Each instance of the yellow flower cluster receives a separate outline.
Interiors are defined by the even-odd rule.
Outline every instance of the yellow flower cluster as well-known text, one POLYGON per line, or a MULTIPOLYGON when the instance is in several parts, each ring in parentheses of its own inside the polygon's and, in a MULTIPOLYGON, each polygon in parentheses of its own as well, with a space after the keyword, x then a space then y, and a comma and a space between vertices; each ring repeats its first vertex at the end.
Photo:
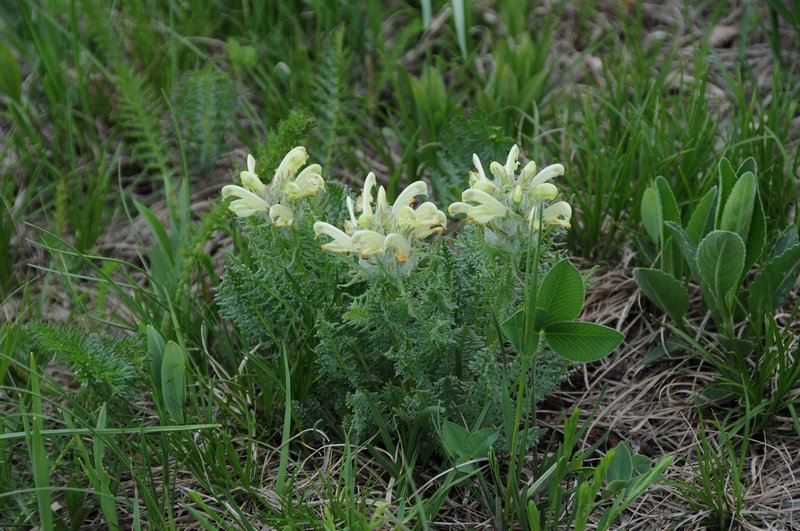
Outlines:
POLYGON ((509 152, 505 166, 497 162, 492 162, 489 169, 494 179, 487 178, 478 155, 472 154, 476 172, 470 172, 469 188, 462 193, 462 201, 452 203, 448 210, 452 216, 465 214, 470 221, 485 225, 497 220, 512 218, 525 218, 534 232, 540 230, 542 225, 555 225, 569 229, 572 211, 568 203, 562 201, 556 202, 544 207, 544 202, 554 199, 558 194, 557 187, 548 181, 564 174, 564 167, 560 164, 554 164, 546 167, 537 173, 534 161, 529 162, 517 176, 519 149, 515 144, 509 152), (543 213, 539 213, 539 208, 544 208, 543 213))
MULTIPOLYGON (((366 178, 362 194, 354 201, 349 196, 346 201, 349 214, 342 230, 326 222, 317 221, 313 227, 316 236, 324 235, 332 239, 321 247, 330 252, 359 254, 362 258, 381 257, 391 250, 397 262, 406 262, 410 257, 414 243, 445 230, 447 217, 433 202, 424 202, 415 208, 417 197, 429 195, 427 185, 421 181, 416 181, 403 190, 392 205, 388 203, 384 186, 377 187, 377 198, 373 200, 373 191, 377 185, 375 174, 371 172, 366 178)), ((516 145, 510 150, 505 166, 493 161, 489 168, 494 179, 487 178, 478 156, 473 155, 476 172, 470 172, 469 188, 462 193, 462 201, 451 204, 449 210, 451 215, 465 214, 469 220, 484 225, 491 224, 510 237, 517 232, 516 227, 526 222, 531 231, 539 231, 544 224, 570 228, 571 208, 565 201, 544 205, 558 196, 558 189, 549 181, 565 172, 561 164, 551 164, 537 173, 535 162, 529 162, 517 176, 519 150, 516 145)), ((255 159, 248 154, 247 168, 240 176, 242 186, 228 185, 222 188, 222 198, 235 197, 228 206, 238 217, 245 217, 266 212, 274 227, 292 226, 297 214, 296 203, 305 198, 312 197, 324 188, 320 165, 313 163, 298 173, 308 159, 307 150, 301 146, 293 149, 285 156, 269 185, 265 185, 255 172, 255 159)))
POLYGON ((255 172, 255 158, 250 154, 247 158, 247 170, 240 173, 242 186, 228 185, 222 188, 222 198, 236 197, 229 205, 229 209, 239 217, 248 217, 257 213, 267 213, 273 225, 277 227, 290 226, 294 223, 296 212, 294 205, 297 201, 314 196, 325 187, 321 174, 321 166, 317 164, 309 165, 298 174, 297 171, 306 163, 308 156, 305 148, 300 146, 294 148, 284 157, 269 185, 265 185, 255 172))
POLYGON ((377 193, 377 200, 373 211, 373 189, 377 183, 373 172, 367 176, 362 194, 354 201, 348 196, 347 203, 350 218, 344 222, 344 231, 328 223, 318 221, 314 225, 315 235, 327 235, 333 240, 321 246, 324 250, 343 253, 357 253, 363 258, 383 255, 391 249, 397 262, 405 262, 410 258, 413 242, 422 240, 433 234, 442 232, 446 226, 446 215, 431 202, 424 202, 415 209, 413 206, 418 196, 428 195, 427 185, 421 181, 414 182, 401 192, 393 205, 388 203, 384 186, 379 186, 377 193), (356 210, 361 214, 356 218, 356 210))

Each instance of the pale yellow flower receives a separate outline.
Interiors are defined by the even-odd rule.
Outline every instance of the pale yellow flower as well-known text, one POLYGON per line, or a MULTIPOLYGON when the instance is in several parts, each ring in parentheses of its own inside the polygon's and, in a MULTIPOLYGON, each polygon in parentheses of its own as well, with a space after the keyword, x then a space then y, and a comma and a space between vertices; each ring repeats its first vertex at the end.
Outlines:
POLYGON ((542 229, 541 225, 556 225, 568 230, 571 226, 570 223, 572 212, 570 205, 564 201, 560 201, 547 206, 542 213, 541 223, 535 206, 531 211, 528 221, 535 232, 542 229))
POLYGON ((450 215, 456 215, 460 213, 466 213, 469 218, 480 224, 486 224, 496 218, 503 218, 508 214, 509 210, 504 204, 489 193, 479 189, 473 188, 469 188, 462 193, 462 202, 457 202, 452 204, 449 209, 450 215), (468 202, 474 202, 478 205, 472 205, 468 202))
POLYGON ((384 246, 386 250, 394 249, 394 253, 395 259, 399 262, 406 262, 409 258, 412 250, 411 243, 405 237, 398 233, 391 233, 384 238, 384 246))
POLYGON ((317 164, 313 164, 304 169, 293 181, 287 182, 285 188, 287 199, 291 201, 308 197, 314 197, 320 190, 324 189, 324 181, 321 175, 321 166, 317 164))
POLYGON ((292 149, 283 159, 269 185, 265 185, 258 176, 255 169, 256 161, 252 155, 247 155, 247 169, 239 174, 243 186, 231 185, 224 186, 222 190, 223 199, 230 197, 238 198, 229 204, 229 209, 239 217, 248 217, 258 213, 266 213, 274 227, 285 227, 293 225, 297 216, 302 213, 302 209, 297 209, 294 204, 303 199, 314 196, 325 187, 321 174, 323 169, 317 164, 310 165, 297 175, 297 171, 304 165, 308 157, 306 149, 302 145, 292 149))
POLYGON ((239 217, 247 217, 259 212, 267 212, 270 205, 266 200, 247 189, 236 185, 227 185, 222 188, 222 197, 225 199, 232 196, 238 198, 229 204, 229 209, 239 217))
POLYGON ((244 187, 251 191, 261 195, 265 194, 266 187, 255 172, 255 158, 249 154, 247 156, 247 170, 240 173, 240 179, 244 187))
POLYGON ((325 235, 331 237, 332 241, 321 246, 323 250, 339 253, 348 253, 357 251, 356 247, 353 245, 351 237, 332 225, 328 223, 318 221, 314 224, 313 228, 316 236, 325 235))
POLYGON ((421 181, 417 181, 407 186, 399 195, 392 206, 392 215, 397 217, 397 212, 402 208, 412 205, 415 201, 417 196, 423 195, 427 195, 427 185, 421 181))
POLYGON ((446 225, 446 216, 431 202, 425 202, 419 206, 416 210, 407 205, 401 207, 397 212, 397 226, 402 229, 406 229, 410 230, 413 237, 418 240, 424 239, 432 234, 444 232, 446 225))
MULTIPOLYGON (((525 165, 519 174, 516 174, 519 167, 519 148, 515 144, 509 152, 505 164, 493 161, 489 167, 493 180, 487 178, 479 158, 474 154, 472 159, 477 171, 470 172, 469 179, 470 187, 462 193, 461 201, 452 203, 448 209, 451 216, 465 214, 469 220, 483 225, 492 224, 492 228, 511 235, 516 234, 519 226, 527 218, 529 223, 533 223, 536 208, 558 197, 558 189, 549 181, 564 174, 564 167, 560 164, 553 164, 536 173, 536 164, 532 161, 525 165)), ((563 201, 545 208, 546 218, 545 224, 557 225, 568 229, 572 210, 563 201)))
POLYGON ((384 254, 386 250, 385 243, 384 243, 386 236, 372 230, 363 229, 355 232, 351 239, 353 244, 364 259, 372 256, 384 254))
POLYGON ((279 203, 272 206, 269 211, 269 216, 274 226, 277 227, 292 226, 294 219, 294 210, 287 206, 279 203))
POLYGON ((346 203, 349 217, 344 222, 344 231, 340 231, 327 224, 314 224, 317 235, 326 234, 336 239, 337 243, 333 248, 322 246, 327 250, 358 253, 364 259, 383 256, 390 251, 398 262, 407 262, 412 254, 413 242, 420 241, 433 234, 442 232, 446 224, 446 216, 431 202, 425 202, 415 209, 414 205, 418 197, 427 195, 427 185, 421 181, 413 182, 401 192, 393 205, 389 205, 384 187, 379 185, 374 209, 372 191, 378 185, 374 173, 370 173, 365 180, 364 189, 355 202, 348 196, 346 203), (356 211, 361 213, 356 217, 356 211))
POLYGON ((298 146, 289 151, 285 156, 276 171, 273 182, 280 182, 292 178, 300 167, 301 167, 306 163, 308 156, 306 148, 302 146, 298 146))

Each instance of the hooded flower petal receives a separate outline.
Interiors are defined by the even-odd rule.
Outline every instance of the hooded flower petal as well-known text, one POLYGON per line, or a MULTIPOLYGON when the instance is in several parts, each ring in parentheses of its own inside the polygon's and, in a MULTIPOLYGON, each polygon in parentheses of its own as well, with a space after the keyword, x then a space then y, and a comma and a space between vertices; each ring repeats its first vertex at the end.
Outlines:
POLYGON ((572 210, 569 204, 563 201, 560 201, 545 208, 543 215, 544 222, 547 224, 552 224, 561 226, 561 227, 569 230, 572 210))
POLYGON ((526 183, 536 171, 537 167, 535 161, 529 161, 520 173, 519 180, 522 183, 526 183))
POLYGON ((515 175, 517 169, 519 165, 518 159, 519 155, 519 147, 515 144, 511 149, 507 157, 507 161, 504 167, 506 173, 508 177, 515 175))
POLYGON ((298 169, 306 163, 308 156, 305 147, 299 146, 294 148, 286 154, 276 171, 274 181, 279 183, 294 176, 298 169))
POLYGON ((490 194, 495 194, 497 191, 497 186, 491 181, 487 180, 485 181, 479 181, 473 184, 471 187, 472 188, 483 191, 490 194))
POLYGON ((437 224, 446 227, 446 217, 442 211, 438 209, 434 203, 430 202, 425 202, 418 207, 415 211, 416 216, 420 223, 431 225, 435 225, 437 224))
POLYGON ((553 199, 558 195, 558 191, 555 185, 549 183, 545 183, 537 186, 532 189, 530 193, 535 200, 549 200, 553 199))
MULTIPOLYGON (((486 207, 486 213, 490 213, 494 217, 504 217, 508 212, 508 208, 496 198, 483 191, 472 188, 462 192, 462 200, 465 202, 473 201, 478 203, 482 206, 486 207)), ((474 218, 471 213, 469 215, 474 218)))
POLYGON ((229 209, 239 217, 247 217, 257 212, 266 212, 269 207, 267 201, 250 191, 242 187, 234 185, 227 185, 222 188, 222 195, 223 199, 231 196, 239 198, 229 203, 229 209))
POLYGON ((325 222, 316 222, 313 227, 316 236, 318 237, 323 234, 332 238, 332 241, 321 246, 323 250, 340 253, 356 252, 356 247, 353 245, 351 237, 346 234, 337 228, 325 222))
MULTIPOLYGON (((570 223, 572 210, 569 204, 563 201, 560 201, 545 208, 541 216, 541 222, 545 225, 557 225, 566 229, 570 228, 570 223)), ((531 211, 528 219, 534 231, 541 229, 538 211, 535 206, 531 211)))
POLYGON ((497 162, 492 162, 490 165, 490 171, 495 178, 496 182, 504 184, 508 184, 511 182, 511 178, 506 171, 505 167, 501 165, 497 162))
POLYGON ((405 188, 398 196, 392 208, 392 214, 396 215, 398 210, 402 207, 412 205, 414 202, 416 197, 420 195, 427 195, 428 190, 426 184, 422 181, 416 181, 405 188))
POLYGON ((361 214, 358 221, 359 226, 363 228, 370 226, 373 218, 373 214, 371 204, 373 200, 372 195, 372 188, 376 185, 377 181, 374 173, 370 172, 366 178, 363 191, 357 203, 359 203, 361 214))
POLYGON ((514 187, 512 194, 512 198, 513 202, 518 204, 522 202, 523 196, 523 191, 521 186, 519 185, 518 185, 514 187))
POLYGON ((476 222, 481 225, 485 225, 501 215, 499 216, 489 207, 485 205, 472 206, 467 213, 468 218, 476 222))
POLYGON ((354 209, 354 203, 349 195, 346 199, 346 203, 349 213, 350 218, 344 222, 345 232, 350 235, 354 233, 358 226, 358 221, 355 216, 354 209))
POLYGON ((313 164, 304 169, 293 181, 287 182, 285 187, 285 191, 289 200, 294 200, 314 196, 321 190, 324 189, 324 182, 321 176, 321 166, 317 164, 313 164))
POLYGON ((454 217, 461 214, 467 214, 472 207, 473 206, 469 204, 464 202, 454 202, 448 207, 448 211, 450 215, 454 217))
POLYGON ((552 179, 552 178, 563 175, 565 170, 563 165, 559 164, 553 164, 548 166, 543 169, 534 177, 529 186, 533 188, 552 179))
POLYGON ((247 156, 247 170, 240 173, 240 179, 244 187, 253 192, 263 195, 266 191, 266 187, 255 172, 255 158, 249 154, 247 156))
POLYGON ((375 215, 379 217, 383 217, 386 213, 390 212, 389 204, 387 200, 385 188, 381 185, 378 190, 377 197, 375 215))
POLYGON ((434 203, 430 202, 426 202, 419 206, 416 210, 409 206, 404 206, 399 209, 397 216, 397 225, 399 229, 410 230, 414 239, 421 240, 435 233, 443 232, 446 225, 446 215, 436 207, 434 203))
POLYGON ((477 169, 477 173, 471 172, 471 176, 470 185, 473 185, 472 176, 474 176, 475 181, 488 181, 488 178, 487 178, 478 155, 473 153, 472 158, 474 164, 476 169, 477 169))

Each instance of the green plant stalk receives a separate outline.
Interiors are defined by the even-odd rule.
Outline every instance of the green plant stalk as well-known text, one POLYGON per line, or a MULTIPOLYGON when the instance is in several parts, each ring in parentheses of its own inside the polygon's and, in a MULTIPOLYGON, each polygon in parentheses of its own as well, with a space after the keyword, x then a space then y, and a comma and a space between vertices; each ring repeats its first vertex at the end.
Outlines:
POLYGON ((32 417, 29 425, 27 412, 21 401, 20 403, 25 434, 28 444, 39 513, 39 528, 47 530, 53 529, 53 515, 51 509, 51 490, 49 482, 49 463, 44 445, 43 430, 44 420, 42 406, 42 399, 36 363, 34 353, 30 354, 30 374, 32 413, 32 417))
POLYGON ((279 465, 277 480, 277 489, 280 494, 286 494, 287 489, 286 482, 286 472, 288 467, 289 455, 289 443, 291 436, 291 416, 292 412, 291 399, 291 378, 287 352, 284 344, 283 353, 283 357, 285 376, 285 393, 284 414, 279 465))
MULTIPOLYGON (((110 477, 106 469, 103 464, 103 459, 105 451, 105 446, 102 435, 94 438, 93 451, 95 474, 97 476, 99 489, 103 496, 100 497, 100 506, 107 525, 112 530, 120 530, 119 521, 116 509, 116 499, 110 487, 110 477)), ((98 428, 104 428, 106 424, 106 405, 104 404, 101 408, 98 418, 97 425, 98 428)))
MULTIPOLYGON (((535 366, 542 343, 542 337, 540 333, 537 337, 537 345, 532 357, 529 353, 529 344, 531 336, 528 332, 533 330, 535 315, 535 302, 537 297, 538 283, 538 268, 540 260, 542 235, 541 231, 536 238, 536 244, 533 248, 533 257, 531 253, 532 247, 529 239, 526 257, 525 306, 525 333, 522 352, 518 353, 522 358, 521 363, 514 419, 512 426, 511 443, 509 447, 509 469, 506 487, 505 508, 505 519, 510 521, 512 509, 512 482, 518 483, 521 470, 518 465, 519 429, 523 414, 523 406, 526 402, 525 394, 529 368, 532 364, 534 368, 531 375, 533 392, 530 415, 535 422, 535 366), (534 301, 531 309, 531 301, 534 301)), ((538 210, 540 226, 543 226, 543 209, 541 203, 538 210)), ((536 451, 533 451, 534 473, 536 475, 537 460, 536 451)), ((532 230, 529 236, 534 236, 532 230)))

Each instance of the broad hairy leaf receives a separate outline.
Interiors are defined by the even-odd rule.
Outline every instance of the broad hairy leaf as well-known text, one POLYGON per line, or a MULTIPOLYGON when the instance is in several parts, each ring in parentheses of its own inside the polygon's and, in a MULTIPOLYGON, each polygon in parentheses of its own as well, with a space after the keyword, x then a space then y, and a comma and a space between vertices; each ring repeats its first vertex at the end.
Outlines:
POLYGON ((769 252, 768 259, 771 260, 782 254, 789 249, 798 243, 800 243, 800 238, 797 227, 794 225, 789 225, 778 237, 769 252))
POLYGON ((184 424, 184 417, 186 362, 186 356, 184 350, 178 344, 173 341, 169 341, 164 350, 161 372, 162 393, 165 407, 170 416, 179 424, 184 424))
POLYGON ((653 187, 647 187, 643 193, 640 208, 642 221, 646 232, 652 241, 657 244, 661 241, 661 222, 658 213, 658 199, 656 191, 653 187))
POLYGON ((636 474, 644 474, 648 472, 652 467, 651 460, 647 457, 643 455, 639 454, 633 454, 632 457, 632 463, 633 469, 636 474))
POLYGON ((747 240, 751 223, 756 196, 756 188, 757 184, 755 176, 751 173, 747 172, 739 178, 733 187, 724 205, 719 226, 719 230, 734 232, 738 234, 744 242, 747 240))
POLYGON ((608 469, 607 476, 609 483, 613 481, 623 481, 627 483, 631 478, 633 469, 631 453, 626 443, 623 442, 617 445, 615 449, 614 457, 608 469))
POLYGON ((663 227, 665 222, 681 223, 680 212, 669 182, 662 176, 658 176, 655 180, 655 187, 658 197, 658 209, 660 220, 660 224, 659 229, 662 237, 661 246, 662 257, 661 262, 664 270, 677 276, 682 276, 683 261, 676 245, 672 240, 670 235, 665 233, 663 227))
MULTIPOLYGON (((449 456, 457 465, 473 459, 486 457, 491 447, 499 436, 499 430, 492 428, 479 429, 471 433, 461 425, 446 420, 442 425, 441 432, 442 444, 449 456)), ((462 472, 470 472, 475 468, 471 465, 459 467, 462 472)))
POLYGON ((466 428, 453 422, 448 421, 444 421, 441 431, 442 444, 445 450, 452 458, 456 459, 464 455, 465 451, 465 443, 470 434, 466 428))
POLYGON ((161 397, 161 369, 165 347, 165 343, 160 333, 151 325, 147 325, 146 329, 147 347, 150 358, 150 371, 153 384, 157 394, 161 397))
POLYGON ((675 322, 681 324, 684 315, 688 309, 689 303, 688 293, 680 281, 671 275, 658 269, 642 268, 635 268, 633 272, 635 281, 643 293, 675 322))
POLYGON ((755 158, 751 156, 746 159, 738 168, 736 173, 737 177, 740 177, 746 173, 749 172, 757 176, 758 175, 757 168, 757 164, 755 158))
POLYGON ((686 234, 691 241, 696 245, 700 242, 704 235, 714 229, 714 220, 713 218, 718 192, 717 186, 713 186, 700 200, 692 213, 686 226, 686 234))
POLYGON ((780 255, 768 261, 754 277, 749 289, 749 306, 750 312, 759 316, 766 312, 776 309, 782 305, 797 277, 800 260, 800 243, 785 251, 780 255))
POLYGON ((621 343, 624 338, 623 334, 611 328, 599 324, 580 322, 562 322, 549 325, 545 330, 545 338, 550 347, 557 353, 568 360, 585 363, 598 360, 608 355, 621 343))
POLYGON ((486 457, 489 450, 499 436, 499 430, 494 428, 483 428, 469 434, 464 444, 465 457, 472 459, 486 457))
POLYGON ((669 220, 680 224, 680 212, 674 194, 668 181, 662 175, 655 178, 655 187, 658 197, 658 204, 660 209, 661 219, 661 224, 669 220))
POLYGON ((726 158, 721 158, 719 165, 719 195, 717 205, 717 209, 715 217, 715 228, 719 228, 724 206, 737 180, 737 175, 730 161, 726 158))
POLYGON ((740 276, 744 267, 745 255, 745 245, 742 239, 738 234, 728 231, 715 230, 708 234, 699 244, 697 252, 697 265, 700 276, 712 290, 719 304, 723 306, 729 294, 738 286, 740 276))
POLYGON ((760 258, 766 245, 767 233, 767 222, 764 210, 759 194, 756 194, 752 218, 746 241, 746 252, 745 265, 743 269, 743 275, 746 275, 751 268, 760 258))
POLYGON ((698 273, 696 266, 696 260, 697 246, 689 237, 680 225, 672 222, 666 222, 665 225, 670 232, 673 240, 681 252, 686 263, 688 263, 692 273, 697 279, 698 273))

